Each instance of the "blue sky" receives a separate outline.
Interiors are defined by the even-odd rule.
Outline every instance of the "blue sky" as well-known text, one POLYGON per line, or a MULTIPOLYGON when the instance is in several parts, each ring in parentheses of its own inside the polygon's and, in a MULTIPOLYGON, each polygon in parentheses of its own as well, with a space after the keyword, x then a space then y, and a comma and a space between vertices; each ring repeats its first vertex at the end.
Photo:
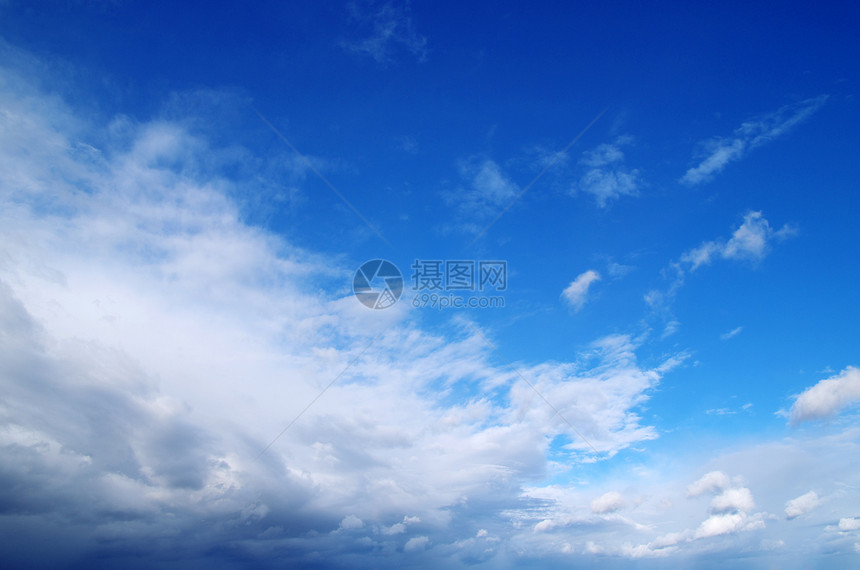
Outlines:
POLYGON ((393 567, 856 567, 860 553, 858 262, 860 49, 851 12, 839 5, 720 3, 714 6, 387 2, 146 5, 134 2, 12 2, 0 3, 0 500, 4 566, 393 567), (504 303, 496 308, 414 308, 411 267, 416 260, 505 261, 508 281, 504 291, 444 292, 463 299, 494 295, 504 303), (388 259, 404 273, 404 295, 389 309, 368 309, 352 293, 355 269, 371 259, 388 259))

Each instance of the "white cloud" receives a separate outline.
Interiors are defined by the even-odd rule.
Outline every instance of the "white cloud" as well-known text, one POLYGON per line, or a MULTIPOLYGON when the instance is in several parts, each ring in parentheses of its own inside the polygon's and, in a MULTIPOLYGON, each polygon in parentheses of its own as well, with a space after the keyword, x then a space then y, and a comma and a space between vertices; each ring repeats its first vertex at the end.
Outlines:
POLYGON ((582 308, 586 301, 588 292, 590 287, 593 282, 600 280, 600 274, 594 270, 588 270, 579 275, 564 290, 562 294, 565 298, 577 312, 582 308))
POLYGON ((792 105, 787 105, 775 112, 744 123, 735 131, 733 138, 712 140, 705 144, 707 156, 696 166, 689 169, 679 181, 689 185, 695 185, 712 179, 714 175, 722 171, 727 164, 738 160, 751 150, 782 135, 817 111, 826 102, 827 96, 820 96, 792 105))
POLYGON ((730 514, 713 515, 701 523, 695 534, 695 538, 705 538, 725 534, 739 530, 746 521, 746 515, 743 513, 732 513, 730 514))
POLYGON ((860 370, 850 365, 839 374, 820 381, 815 385, 807 389, 798 396, 789 413, 790 422, 794 424, 812 420, 828 418, 834 416, 844 409, 860 400, 860 370))
POLYGON ((482 202, 492 206, 500 206, 505 205, 514 198, 518 190, 517 186, 502 173, 498 164, 491 160, 485 160, 472 171, 472 196, 477 204, 482 202))
POLYGON ((760 516, 752 517, 743 512, 735 512, 737 513, 717 514, 713 515, 701 523, 694 535, 694 539, 708 538, 743 531, 757 530, 765 527, 764 522, 760 516))
POLYGON ((624 195, 635 196, 641 184, 639 170, 628 170, 624 165, 624 155, 621 148, 632 142, 632 138, 628 136, 618 137, 612 144, 602 144, 584 154, 580 162, 588 169, 576 185, 577 189, 593 195, 598 206, 604 208, 611 202, 624 195))
POLYGON ((705 493, 713 493, 722 490, 729 486, 730 482, 728 476, 722 472, 718 471, 713 471, 704 475, 698 480, 687 487, 687 495, 690 497, 695 497, 705 493))
MULTIPOLYGON (((664 290, 653 289, 644 294, 644 300, 649 307, 653 315, 659 317, 664 323, 663 340, 676 332, 680 324, 672 313, 671 307, 679 290, 684 286, 688 274, 694 272, 702 266, 710 264, 714 259, 743 260, 756 263, 764 259, 776 243, 796 234, 795 228, 787 224, 778 230, 774 230, 760 212, 750 211, 745 214, 743 221, 728 239, 723 238, 704 242, 698 246, 684 252, 677 261, 670 262, 664 271, 664 276, 671 280, 664 290)), ((724 341, 740 332, 741 326, 721 337, 724 341)))
POLYGON ((806 493, 787 502, 784 511, 787 519, 792 519, 809 512, 818 507, 821 503, 817 494, 813 490, 806 493))
MULTIPOLYGON (((697 554, 693 533, 672 521, 694 520, 687 509, 703 505, 679 499, 685 488, 669 472, 646 477, 639 468, 630 472, 635 491, 624 491, 631 513, 590 513, 591 498, 619 485, 588 485, 551 498, 527 487, 578 462, 607 458, 659 435, 643 410, 653 390, 682 358, 672 355, 645 365, 637 357, 641 342, 626 335, 604 336, 571 362, 516 363, 517 368, 559 410, 568 424, 507 367, 498 366, 480 337, 456 326, 450 336, 423 330, 397 307, 373 317, 353 300, 341 280, 355 265, 304 251, 244 221, 230 195, 242 183, 201 167, 212 155, 209 141, 174 123, 123 123, 121 130, 81 124, 53 97, 11 95, 3 84, 0 148, 0 381, 4 396, 0 419, 0 459, 3 464, 6 548, 27 543, 17 537, 50 541, 53 567, 98 551, 113 565, 115 551, 157 552, 176 564, 210 566, 207 554, 227 544, 241 556, 301 567, 312 554, 346 567, 367 553, 419 552, 428 565, 449 567, 462 539, 475 541, 469 560, 503 567, 564 551, 555 536, 575 525, 583 540, 568 541, 569 556, 584 556, 585 543, 612 556, 635 557, 697 554), (259 451, 344 368, 340 379, 264 454, 259 451), (542 533, 531 532, 543 519, 560 523, 542 533), (367 348, 377 330, 390 329, 367 348)), ((737 461, 748 469, 772 469, 830 482, 831 471, 807 462, 812 450, 845 481, 845 517, 855 512, 854 438, 773 445, 770 455, 758 448, 737 461)), ((753 476, 755 494, 785 489, 779 477, 753 476)), ((700 534, 709 535, 728 525, 713 521, 700 534)), ((750 514, 741 531, 763 523, 750 514)), ((781 508, 786 496, 768 502, 781 508)))
POLYGON ((710 409, 706 410, 706 414, 711 415, 716 415, 720 416, 733 415, 737 414, 740 411, 747 411, 754 406, 752 403, 746 403, 741 406, 737 409, 729 408, 720 408, 710 409))
POLYGON ((849 517, 847 518, 840 518, 838 525, 838 529, 841 531, 845 531, 860 530, 860 518, 853 518, 849 517))
POLYGON ((339 528, 343 530, 350 530, 359 529, 364 527, 364 522, 359 518, 354 515, 348 515, 340 522, 339 528))
POLYGON ((591 511, 596 514, 602 514, 614 512, 622 508, 624 503, 622 495, 618 492, 612 491, 613 492, 608 492, 593 500, 590 505, 591 511))
POLYGON ((407 529, 405 523, 396 523, 388 527, 382 527, 382 533, 386 535, 395 535, 405 533, 407 529))
POLYGON ((635 267, 630 265, 626 265, 620 264, 616 262, 610 262, 607 267, 607 271, 610 276, 616 278, 622 277, 626 275, 635 269, 635 267))
POLYGON ((721 340, 728 340, 736 336, 742 332, 743 328, 742 326, 738 326, 730 331, 720 335, 721 340))
POLYGON ((517 185, 508 177, 499 164, 490 159, 462 161, 459 166, 460 173, 465 181, 464 185, 451 192, 443 192, 443 197, 447 203, 456 208, 459 228, 474 233, 484 229, 487 222, 490 218, 497 215, 514 200, 520 191, 517 185))
POLYGON ((749 489, 744 487, 738 487, 725 490, 719 495, 713 498, 711 504, 711 510, 715 513, 723 513, 733 511, 749 512, 754 508, 754 503, 752 495, 749 489))
POLYGON ((729 241, 714 241, 706 242, 682 255, 681 262, 687 265, 690 270, 695 270, 700 266, 709 264, 716 257, 726 259, 760 261, 768 254, 773 241, 780 241, 794 234, 795 230, 790 225, 785 225, 779 230, 773 230, 767 220, 763 217, 761 212, 751 211, 744 216, 744 221, 733 233, 729 241))
MULTIPOLYGON (((76 141, 88 141, 87 130, 58 129, 70 111, 33 95, 20 99, 2 91, 7 112, 0 147, 0 371, 5 403, 0 425, 13 443, 0 447, 7 481, 17 481, 20 504, 52 504, 51 518, 74 527, 108 509, 119 514, 115 527, 127 543, 147 543, 166 532, 182 536, 204 516, 214 523, 186 547, 197 554, 229 540, 256 552, 275 550, 277 540, 313 536, 307 547, 337 554, 339 547, 324 541, 360 537, 380 546, 404 536, 420 521, 433 531, 433 545, 449 540, 464 519, 455 520, 466 496, 492 513, 521 508, 520 486, 546 475, 550 441, 559 438, 568 462, 593 461, 657 436, 656 430, 639 416, 639 408, 674 363, 654 361, 654 369, 637 363, 638 344, 623 334, 599 339, 574 361, 517 364, 517 369, 558 409, 564 419, 506 366, 492 364, 492 352, 482 339, 452 320, 450 337, 422 330, 400 306, 372 316, 352 298, 341 278, 355 270, 351 262, 312 254, 244 221, 231 194, 241 183, 200 166, 213 155, 208 140, 172 122, 124 123, 118 141, 108 137, 82 155, 76 141), (262 449, 335 377, 337 381, 261 456, 262 449), (452 402, 451 394, 465 386, 475 394, 452 402)), ((501 171, 486 163, 474 172, 475 187, 498 200, 512 190, 498 187, 501 171)), ((65 554, 96 548, 89 538, 62 547, 65 554)), ((428 540, 411 542, 414 549, 431 544, 428 540)))
POLYGON ((429 537, 425 536, 420 536, 411 538, 405 543, 404 547, 404 551, 409 552, 416 552, 425 550, 429 543, 429 537))

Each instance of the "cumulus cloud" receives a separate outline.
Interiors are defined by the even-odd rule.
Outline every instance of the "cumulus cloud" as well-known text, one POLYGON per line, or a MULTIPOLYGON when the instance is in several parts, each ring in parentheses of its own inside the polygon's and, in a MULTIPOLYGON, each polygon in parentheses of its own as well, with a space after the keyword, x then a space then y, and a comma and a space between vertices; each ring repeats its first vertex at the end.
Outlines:
POLYGON ((713 515, 701 523, 695 532, 694 537, 696 539, 713 537, 742 531, 757 530, 765 527, 762 516, 749 517, 745 512, 733 512, 735 513, 717 514, 713 515))
POLYGON ((631 144, 632 138, 628 136, 617 137, 613 143, 602 144, 584 154, 579 163, 587 169, 576 185, 576 189, 591 194, 600 208, 604 208, 611 202, 624 195, 635 196, 638 192, 641 182, 639 171, 635 169, 631 170, 624 166, 624 154, 621 147, 631 144))
MULTIPOLYGON (((623 515, 618 512, 594 515, 590 504, 594 499, 587 486, 551 485, 527 488, 521 498, 534 501, 532 510, 506 511, 513 527, 525 529, 527 539, 520 535, 517 544, 524 549, 563 548, 572 535, 582 536, 584 544, 578 549, 571 544, 572 551, 588 556, 613 557, 623 566, 626 559, 668 557, 672 564, 683 565, 693 557, 708 556, 710 560, 718 559, 729 565, 753 552, 778 566, 788 566, 800 560, 816 560, 824 552, 853 552, 854 530, 841 531, 832 523, 834 515, 850 519, 843 524, 846 529, 852 526, 860 494, 856 490, 860 485, 854 459, 860 451, 857 427, 846 432, 825 437, 790 438, 732 448, 708 462, 718 465, 732 467, 743 472, 744 487, 726 471, 710 471, 686 487, 676 477, 676 470, 636 470, 623 481, 632 488, 647 489, 647 496, 624 492, 628 504, 636 505, 623 515), (772 514, 785 506, 791 488, 812 483, 833 486, 842 499, 835 509, 815 509, 789 524, 772 514), (814 555, 801 545, 811 534, 820 537, 814 555), (687 488, 693 496, 707 496, 708 500, 680 500, 687 488), (824 527, 835 537, 829 538, 821 533, 824 527), (794 473, 792 478, 779 477, 783 473, 794 473)), ((599 564, 597 559, 586 558, 585 563, 599 564)))
POLYGON ((730 239, 726 241, 710 241, 684 253, 681 257, 681 261, 692 271, 703 265, 707 265, 715 258, 758 261, 764 258, 769 252, 773 242, 783 240, 796 232, 790 225, 784 225, 780 230, 774 230, 760 212, 752 211, 745 214, 743 223, 734 231, 730 239))
POLYGON ((711 506, 712 513, 722 513, 734 511, 748 512, 754 508, 754 502, 752 494, 748 488, 743 487, 729 488, 712 499, 711 506))
MULTIPOLYGON (((494 513, 522 508, 521 486, 546 474, 550 442, 559 437, 567 462, 594 460, 658 436, 637 410, 672 366, 662 361, 646 367, 636 360, 637 343, 623 334, 598 339, 573 361, 528 363, 517 366, 556 410, 506 366, 495 365, 485 340, 453 322, 451 337, 422 330, 398 306, 372 317, 346 292, 342 279, 355 265, 306 251, 246 221, 233 198, 243 182, 207 166, 217 149, 203 136, 167 119, 140 123, 124 118, 111 128, 83 123, 53 95, 11 93, 3 84, 0 129, 0 382, 5 397, 0 417, 4 520, 21 532, 66 538, 55 545, 58 559, 97 551, 106 539, 134 550, 172 552, 182 543, 175 560, 204 560, 223 543, 264 557, 296 537, 309 541, 295 553, 326 551, 336 558, 352 536, 379 551, 420 549, 454 539, 463 522, 464 496, 494 513), (451 401, 454 389, 474 395, 451 401), (423 537, 406 537, 420 523, 423 537)), ((474 172, 474 188, 498 201, 512 191, 495 165, 483 162, 474 172)))
POLYGON ((787 105, 774 112, 743 123, 734 133, 734 137, 713 139, 704 144, 705 156, 697 166, 689 168, 680 181, 688 185, 696 185, 710 180, 730 163, 739 160, 751 150, 781 136, 816 112, 827 101, 827 96, 819 96, 791 105, 787 105))
POLYGON ((404 547, 404 551, 409 552, 417 552, 422 551, 426 549, 429 543, 429 537, 425 536, 419 536, 411 538, 405 543, 404 547))
POLYGON ((478 205, 484 204, 495 207, 504 205, 516 195, 517 187, 512 181, 503 174, 498 164, 488 158, 469 171, 464 165, 464 173, 470 174, 472 178, 472 185, 471 190, 466 196, 471 199, 473 204, 478 205))
MULTIPOLYGON (((690 501, 663 501, 663 481, 626 495, 636 513, 591 512, 595 488, 573 489, 570 499, 528 487, 582 462, 604 460, 660 435, 643 410, 654 389, 682 357, 640 360, 641 339, 612 334, 595 341, 569 362, 516 363, 521 377, 497 363, 483 339, 453 322, 444 334, 421 329, 396 307, 372 318, 345 291, 342 280, 356 265, 301 249, 244 219, 234 197, 245 183, 206 166, 219 149, 181 124, 164 120, 140 123, 119 117, 109 125, 88 125, 52 95, 11 93, 3 83, 0 122, 0 322, 0 497, 5 554, 46 566, 62 566, 70 560, 122 567, 136 564, 219 567, 225 558, 293 566, 318 565, 321 556, 333 566, 354 566, 358 556, 372 566, 401 567, 403 552, 437 568, 481 563, 504 566, 557 554, 585 557, 585 546, 610 556, 637 558, 693 552, 695 529, 665 533, 666 520, 687 520, 690 501), (320 399, 261 455, 265 447, 318 395, 320 399), (556 536, 574 526, 584 539, 561 544, 556 536), (521 378, 527 378, 556 409, 551 408, 521 378), (543 520, 554 521, 540 534, 532 531, 543 520)), ((698 536, 716 536, 724 528, 750 529, 763 523, 749 512, 744 524, 731 525, 715 511, 698 536)), ((728 481, 703 486, 715 494, 730 487, 728 481)), ((852 438, 838 457, 852 456, 852 438)), ((669 481, 679 495, 686 482, 669 481)), ((597 510, 615 506, 610 496, 597 510)))
POLYGON ((359 518, 354 515, 348 515, 340 522, 339 528, 343 530, 348 530, 359 529, 364 527, 364 522, 359 518))
POLYGON ((687 487, 687 497, 695 497, 707 493, 713 493, 724 489, 728 487, 730 483, 728 476, 722 472, 718 471, 713 471, 704 475, 698 480, 687 487))
POLYGON ((817 494, 813 490, 806 493, 787 502, 784 511, 787 519, 792 519, 809 512, 818 507, 821 503, 817 494))
POLYGON ((796 424, 811 420, 824 419, 835 416, 841 411, 860 400, 860 369, 850 365, 839 374, 820 381, 800 394, 789 411, 789 418, 791 423, 796 424))
MULTIPOLYGON (((666 275, 672 280, 664 290, 653 289, 644 294, 644 300, 653 312, 665 321, 663 339, 676 332, 679 324, 672 314, 671 307, 678 292, 684 285, 689 274, 717 259, 745 261, 756 263, 764 259, 772 249, 774 244, 784 240, 796 233, 795 227, 787 224, 778 230, 773 229, 767 219, 759 211, 751 211, 746 213, 740 226, 736 228, 730 237, 707 241, 682 253, 679 259, 670 263, 666 269, 666 275)), ((739 327, 720 337, 725 341, 740 333, 743 328, 739 327)))
POLYGON ((590 286, 596 281, 600 280, 600 274, 594 270, 589 270, 582 273, 573 280, 564 290, 562 295, 567 302, 578 312, 585 304, 590 286))
POLYGON ((840 518, 838 525, 838 529, 841 531, 847 531, 860 530, 860 518, 853 518, 849 517, 847 518, 840 518))
POLYGON ((593 500, 590 505, 591 511, 596 514, 602 514, 614 512, 622 508, 624 503, 622 495, 618 492, 612 491, 613 492, 608 492, 593 500))
POLYGON ((688 487, 687 496, 692 497, 708 492, 713 493, 719 492, 712 500, 710 504, 711 515, 699 525, 692 536, 693 540, 734 533, 743 530, 754 530, 764 527, 763 517, 759 514, 750 516, 749 513, 755 506, 751 491, 745 487, 729 487, 730 481, 724 473, 718 471, 710 472, 688 487))
POLYGON ((382 533, 388 535, 392 535, 401 534, 406 532, 406 525, 403 523, 395 523, 389 527, 385 527, 382 529, 382 533))

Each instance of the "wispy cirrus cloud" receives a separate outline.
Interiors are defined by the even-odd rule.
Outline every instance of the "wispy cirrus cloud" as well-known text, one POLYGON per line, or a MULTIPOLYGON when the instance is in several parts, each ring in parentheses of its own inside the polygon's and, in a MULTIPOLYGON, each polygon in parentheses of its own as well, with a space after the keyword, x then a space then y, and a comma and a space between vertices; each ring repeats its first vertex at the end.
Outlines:
POLYGON ((727 332, 720 335, 720 339, 725 341, 735 337, 743 331, 743 326, 739 326, 727 332))
POLYGON ((367 5, 356 3, 348 4, 349 16, 358 24, 365 36, 361 39, 345 41, 341 44, 347 51, 368 56, 381 65, 388 65, 394 62, 397 52, 402 49, 410 53, 420 61, 424 61, 428 54, 427 41, 426 37, 416 32, 413 25, 409 3, 397 3, 387 2, 381 5, 372 3, 367 5))
POLYGON ((455 190, 442 192, 443 199, 455 209, 455 225, 461 230, 472 233, 477 233, 485 227, 486 222, 509 205, 520 192, 519 187, 498 162, 489 158, 474 158, 460 161, 458 168, 462 181, 455 190))
POLYGON ((586 170, 575 186, 573 191, 581 191, 592 195, 598 207, 605 208, 612 202, 623 196, 636 196, 642 184, 640 173, 637 169, 630 169, 625 166, 625 158, 622 148, 632 143, 633 139, 628 135, 617 137, 612 143, 604 143, 584 153, 579 162, 586 170))
MULTIPOLYGON (((344 563, 357 552, 419 552, 445 562, 454 543, 471 540, 482 557, 502 552, 497 532, 467 528, 472 520, 492 521, 502 509, 522 509, 521 486, 546 474, 550 442, 558 438, 569 463, 602 460, 659 434, 637 411, 672 364, 638 364, 638 343, 623 335, 600 338, 572 362, 518 363, 519 376, 497 362, 484 342, 453 324, 442 334, 431 333, 412 322, 400 306, 369 316, 340 279, 354 270, 342 261, 297 248, 279 236, 246 222, 232 196, 242 182, 200 165, 213 155, 210 141, 172 121, 124 122, 120 135, 74 119, 73 110, 34 89, 25 93, 1 89, 0 188, 0 380, 5 394, 0 423, 4 518, 18 536, 64 537, 44 560, 52 563, 98 550, 103 539, 122 545, 122 552, 108 557, 122 566, 124 552, 173 552, 171 560, 204 562, 227 541, 249 556, 270 557, 287 542, 315 537, 289 555, 299 565, 320 551, 344 563), (340 380, 261 456, 261 450, 335 377, 340 380), (527 377, 590 442, 593 449, 521 380, 527 377)), ((495 162, 481 161, 468 171, 476 207, 497 204, 515 190, 495 162)))
MULTIPOLYGON (((724 238, 706 241, 697 246, 682 253, 679 259, 670 263, 666 271, 672 279, 666 290, 652 289, 644 295, 645 302, 653 309, 669 319, 665 336, 676 330, 679 324, 671 316, 670 308, 677 293, 684 284, 688 274, 719 259, 739 261, 760 262, 769 254, 774 245, 796 234, 796 227, 786 224, 778 230, 774 229, 760 211, 750 211, 745 214, 741 225, 737 227, 728 239, 724 238)), ((724 341, 742 332, 743 327, 739 327, 721 336, 724 341)))
POLYGON ((724 138, 716 138, 702 144, 705 156, 698 165, 687 170, 680 180, 682 183, 693 186, 710 180, 730 163, 739 160, 752 150, 769 142, 783 135, 815 113, 827 100, 829 96, 823 95, 818 97, 807 99, 798 103, 784 106, 775 112, 758 117, 745 122, 735 130, 732 137, 724 138))

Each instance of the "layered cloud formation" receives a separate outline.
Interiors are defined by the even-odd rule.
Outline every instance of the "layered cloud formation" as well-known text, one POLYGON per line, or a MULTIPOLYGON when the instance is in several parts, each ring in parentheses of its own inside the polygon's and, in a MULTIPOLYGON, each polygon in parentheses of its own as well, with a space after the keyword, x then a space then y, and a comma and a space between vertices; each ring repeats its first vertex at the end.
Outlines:
MULTIPOLYGON (((682 350, 645 355, 648 334, 604 333, 565 361, 501 362, 487 341, 494 333, 460 317, 432 332, 402 306, 371 315, 350 296, 352 266, 338 256, 311 251, 248 221, 241 207, 242 190, 256 179, 228 173, 216 164, 252 154, 248 149, 222 147, 178 120, 139 121, 121 116, 93 120, 12 69, 5 69, 0 97, 0 432, 1 526, 9 565, 197 565, 206 567, 312 565, 387 567, 541 564, 600 563, 677 556, 680 561, 777 554, 784 560, 826 549, 844 555, 857 542, 857 433, 758 442, 728 450, 681 450, 663 464, 637 459, 643 445, 662 435, 647 407, 669 374, 686 361, 682 350), (623 455, 622 474, 588 481, 582 466, 610 466, 623 455), (817 540, 792 550, 810 532, 817 540)), ((690 272, 716 258, 760 260, 783 230, 773 230, 759 212, 750 212, 729 240, 715 241, 682 261, 690 272)), ((833 416, 856 400, 857 369, 849 369, 802 392, 791 411, 792 422, 833 416)), ((493 160, 464 165, 471 209, 500 207, 518 190, 493 160)), ((624 184, 616 149, 600 146, 589 165, 614 174, 615 185, 594 186, 596 199, 610 200, 636 189, 624 184)), ((600 275, 592 269, 576 277, 563 296, 577 310, 600 275)), ((292 164, 291 180, 302 181, 303 166, 292 164)))

